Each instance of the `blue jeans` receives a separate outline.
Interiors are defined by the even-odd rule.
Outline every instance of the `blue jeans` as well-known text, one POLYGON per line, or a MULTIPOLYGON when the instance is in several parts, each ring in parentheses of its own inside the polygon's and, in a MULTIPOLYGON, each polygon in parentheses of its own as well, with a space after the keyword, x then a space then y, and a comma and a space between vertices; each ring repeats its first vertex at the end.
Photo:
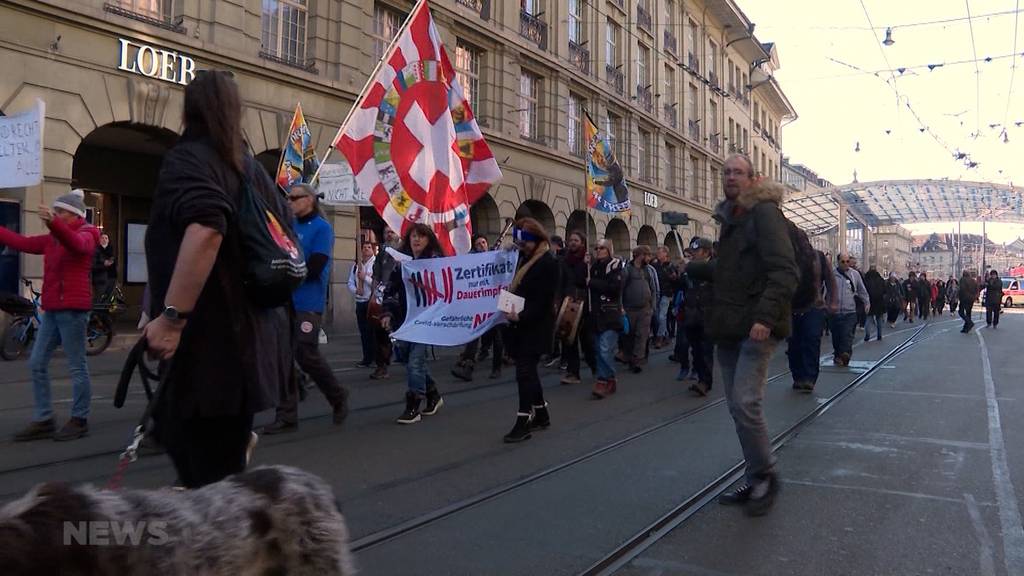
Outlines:
POLYGON ((865 337, 866 341, 870 337, 870 333, 872 321, 875 323, 877 330, 877 339, 882 340, 882 334, 883 314, 869 314, 865 326, 865 337))
POLYGON ((42 314, 41 321, 29 362, 33 384, 34 402, 33 421, 49 420, 53 416, 50 381, 48 367, 52 354, 58 346, 62 345, 68 361, 72 385, 72 407, 71 416, 86 419, 89 414, 91 395, 91 388, 86 357, 86 328, 90 312, 82 311, 62 310, 64 311, 47 311, 42 314))
POLYGON ((745 460, 746 468, 745 473, 748 484, 753 485, 774 470, 775 459, 771 451, 771 444, 763 409, 767 380, 768 364, 778 343, 774 338, 769 338, 758 343, 748 339, 738 342, 718 342, 716 354, 722 377, 725 395, 745 460))
POLYGON ((662 296, 659 300, 657 308, 654 312, 657 324, 656 325, 656 336, 662 338, 668 338, 668 322, 667 318, 668 310, 672 302, 672 298, 668 296, 662 296))
POLYGON ((602 331, 598 336, 597 343, 598 352, 596 360, 597 369, 596 374, 597 379, 604 380, 615 377, 614 358, 618 342, 618 332, 611 330, 602 331))
POLYGON ((834 354, 837 355, 844 353, 852 355, 853 343, 854 336, 857 323, 857 316, 855 312, 841 313, 832 315, 829 320, 830 330, 832 335, 832 339, 834 354))
POLYGON ((826 311, 821 308, 812 308, 804 312, 792 314, 792 333, 788 340, 788 346, 787 353, 789 366, 794 382, 808 381, 815 384, 819 375, 819 367, 821 351, 821 340, 826 318, 826 311))
POLYGON ((368 302, 356 302, 356 308, 355 306, 357 324, 361 339, 362 357, 361 362, 367 364, 373 363, 374 359, 374 345, 373 330, 369 323, 367 315, 368 309, 368 302))
POLYGON ((436 388, 436 384, 430 375, 427 360, 427 345, 418 343, 405 343, 407 359, 407 383, 409 391, 421 397, 426 395, 428 389, 432 389, 436 388))

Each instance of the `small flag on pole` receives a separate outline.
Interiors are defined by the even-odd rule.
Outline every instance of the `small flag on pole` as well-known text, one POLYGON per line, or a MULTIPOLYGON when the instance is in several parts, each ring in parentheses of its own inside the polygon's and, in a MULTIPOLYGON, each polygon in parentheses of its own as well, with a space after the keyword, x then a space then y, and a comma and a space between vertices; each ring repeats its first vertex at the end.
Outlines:
POLYGON ((426 223, 434 229, 447 254, 467 253, 471 246, 470 206, 501 178, 501 171, 481 132, 439 36, 426 1, 421 0, 413 10, 403 31, 388 50, 375 76, 360 96, 348 122, 341 128, 333 144, 347 159, 356 177, 356 186, 364 193, 369 190, 370 200, 389 227, 402 233, 415 223, 426 223))
POLYGON ((623 171, 606 136, 600 135, 597 127, 588 114, 585 114, 584 125, 584 141, 587 147, 587 166, 586 183, 588 207, 602 212, 617 213, 629 212, 630 208, 629 194, 623 171))
POLYGON ((277 184, 286 191, 293 185, 299 183, 310 183, 319 166, 316 153, 313 147, 311 135, 302 112, 301 104, 297 104, 288 134, 288 138, 283 148, 276 179, 277 184))

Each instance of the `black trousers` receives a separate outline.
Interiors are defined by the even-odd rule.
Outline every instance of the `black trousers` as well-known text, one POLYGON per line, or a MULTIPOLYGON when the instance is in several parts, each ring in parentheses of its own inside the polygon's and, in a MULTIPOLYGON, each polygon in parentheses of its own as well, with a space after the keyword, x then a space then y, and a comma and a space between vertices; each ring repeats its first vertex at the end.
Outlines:
POLYGON ((989 325, 998 326, 999 320, 1001 313, 1001 303, 993 305, 986 305, 986 323, 989 325))
POLYGON ((489 348, 488 344, 493 345, 493 353, 491 360, 492 370, 501 370, 504 347, 501 330, 502 326, 496 326, 479 338, 466 344, 463 351, 460 355, 460 359, 470 361, 475 365, 480 347, 489 348))
POLYGON ((928 298, 918 297, 918 314, 920 318, 925 319, 929 318, 930 312, 930 297, 928 298))
POLYGON ((544 406, 543 392, 538 370, 538 366, 540 358, 540 354, 518 354, 515 359, 516 378, 518 386, 519 408, 519 413, 530 413, 532 406, 544 406))
MULTIPOLYGON (((295 360, 301 370, 313 380, 317 387, 333 408, 337 404, 345 401, 346 394, 344 389, 337 380, 330 366, 320 353, 317 342, 300 342, 295 351, 295 360)), ((293 424, 298 423, 298 409, 299 395, 297 390, 289 390, 277 408, 276 415, 277 420, 293 424)))
POLYGON ((252 427, 253 415, 245 415, 204 418, 182 419, 166 418, 157 423, 158 429, 157 439, 166 450, 184 487, 193 489, 222 480, 228 476, 242 472, 246 467, 245 457, 252 427))
POLYGON ((392 344, 388 332, 378 325, 373 325, 372 329, 373 333, 374 347, 374 361, 378 368, 386 368, 390 363, 392 352, 392 344))
POLYGON ((567 374, 578 378, 580 376, 581 366, 580 348, 582 347, 583 358, 592 371, 596 371, 596 360, 594 344, 594 336, 590 327, 589 314, 585 313, 577 330, 576 338, 571 342, 565 343, 563 347, 563 357, 567 364, 567 374))
POLYGON ((959 317, 964 320, 964 330, 974 325, 974 323, 971 317, 974 301, 972 300, 960 300, 959 307, 959 317))
POLYGON ((702 325, 698 325, 685 328, 686 338, 693 351, 693 368, 697 374, 698 381, 704 384, 710 389, 713 382, 713 365, 714 345, 706 335, 702 325))
POLYGON ((895 306, 889 306, 887 309, 887 319, 890 324, 895 323, 898 319, 901 311, 899 307, 895 306))

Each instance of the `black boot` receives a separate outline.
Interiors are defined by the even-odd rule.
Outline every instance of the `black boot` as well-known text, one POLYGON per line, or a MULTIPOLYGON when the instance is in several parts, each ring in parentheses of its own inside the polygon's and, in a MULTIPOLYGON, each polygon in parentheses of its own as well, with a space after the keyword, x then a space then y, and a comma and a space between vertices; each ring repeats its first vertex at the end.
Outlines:
POLYGON ((759 482, 751 487, 749 496, 744 504, 744 511, 746 515, 755 517, 765 515, 772 507, 780 487, 778 478, 775 474, 770 473, 763 476, 759 482))
POLYGON ((475 366, 475 361, 470 359, 461 359, 451 370, 451 374, 461 380, 468 382, 472 381, 473 377, 473 373, 475 366))
POLYGON ((546 402, 540 406, 533 406, 533 416, 530 422, 530 430, 543 429, 547 429, 550 425, 550 417, 548 409, 548 405, 546 402))
POLYGON ((504 436, 504 443, 516 443, 524 441, 531 437, 530 429, 531 415, 528 413, 518 412, 516 421, 514 426, 510 432, 504 436))
POLYGON ((420 421, 421 419, 420 407, 422 396, 416 394, 416 393, 410 391, 406 393, 406 407, 403 414, 395 421, 400 424, 412 424, 420 421))
POLYGON ((435 415, 440 407, 444 405, 444 401, 436 387, 431 387, 427 390, 425 407, 421 414, 430 416, 435 415))

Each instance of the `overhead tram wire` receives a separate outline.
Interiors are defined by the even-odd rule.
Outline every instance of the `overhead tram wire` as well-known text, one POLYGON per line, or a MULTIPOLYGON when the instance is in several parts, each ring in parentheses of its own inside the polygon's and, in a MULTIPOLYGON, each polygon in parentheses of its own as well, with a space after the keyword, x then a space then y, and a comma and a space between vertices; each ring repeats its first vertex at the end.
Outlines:
MULTIPOLYGON (((1003 129, 1005 134, 1009 116, 1008 115, 1011 104, 1015 74, 1017 66, 1016 60, 1015 58, 1011 66, 1011 70, 1009 88, 1007 95, 1007 102, 1004 114, 1003 129)), ((1019 14, 1019 6, 1020 0, 1016 0, 1016 13, 1014 21, 1014 34, 1013 51, 1016 55, 1017 49, 1019 14)))
MULTIPOLYGON (((894 30, 904 28, 918 27, 963 22, 968 20, 967 16, 944 19, 927 21, 911 22, 871 28, 872 27, 854 26, 810 26, 806 27, 796 26, 762 26, 767 30, 783 29, 800 30, 850 31, 867 31, 872 29, 882 31, 889 28, 894 30)), ((1014 10, 1008 10, 975 15, 974 18, 978 19, 1020 14, 1019 6, 1014 10)))
MULTIPOLYGON (((892 68, 878 35, 878 30, 874 26, 867 8, 863 0, 859 0, 861 6, 869 25, 876 44, 882 56, 887 68, 891 70, 892 68)), ((896 81, 895 75, 890 71, 891 86, 897 97, 897 104, 901 97, 896 81)))
POLYGON ((965 4, 968 17, 968 22, 970 33, 973 55, 975 60, 976 82, 976 127, 975 134, 980 133, 980 113, 981 109, 980 94, 980 70, 977 63, 977 55, 975 37, 973 29, 973 22, 971 15, 969 4, 970 0, 965 0, 965 4))

